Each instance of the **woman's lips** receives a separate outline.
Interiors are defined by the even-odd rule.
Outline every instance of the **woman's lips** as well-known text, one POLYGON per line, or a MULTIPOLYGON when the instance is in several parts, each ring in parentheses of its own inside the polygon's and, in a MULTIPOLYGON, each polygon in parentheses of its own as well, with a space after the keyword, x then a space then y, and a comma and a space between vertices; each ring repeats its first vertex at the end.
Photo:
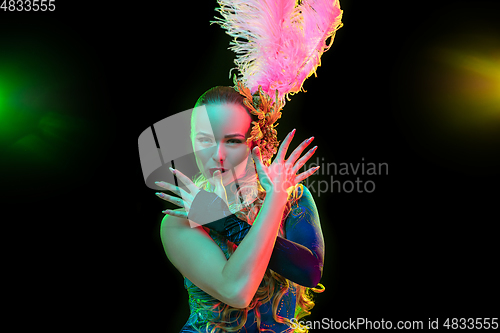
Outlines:
POLYGON ((215 171, 220 170, 222 174, 223 173, 227 171, 227 169, 221 168, 210 168, 209 171, 211 176, 213 177, 213 176, 215 172, 215 171))

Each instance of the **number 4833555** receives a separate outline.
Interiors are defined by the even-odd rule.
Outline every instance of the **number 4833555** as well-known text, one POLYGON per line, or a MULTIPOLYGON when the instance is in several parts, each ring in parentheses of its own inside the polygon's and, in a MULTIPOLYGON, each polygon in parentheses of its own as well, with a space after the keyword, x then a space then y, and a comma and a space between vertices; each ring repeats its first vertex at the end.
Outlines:
POLYGON ((0 8, 5 11, 55 11, 55 0, 4 0, 0 8))

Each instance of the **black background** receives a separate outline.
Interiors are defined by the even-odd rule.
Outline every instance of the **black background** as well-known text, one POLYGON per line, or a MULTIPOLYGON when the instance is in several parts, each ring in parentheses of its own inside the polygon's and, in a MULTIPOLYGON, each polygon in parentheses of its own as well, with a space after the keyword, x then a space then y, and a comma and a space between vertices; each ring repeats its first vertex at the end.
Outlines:
MULTIPOLYGON (((197 98, 212 85, 232 85, 228 76, 235 55, 227 49, 230 39, 219 26, 208 24, 214 18, 216 3, 119 3, 105 6, 99 2, 56 3, 56 12, 0 13, 0 52, 36 52, 38 42, 49 46, 76 73, 69 89, 76 98, 71 110, 92 124, 80 138, 63 174, 44 173, 14 160, 4 161, 2 203, 4 210, 6 275, 13 277, 6 287, 15 293, 10 306, 20 327, 32 323, 40 327, 72 331, 82 327, 113 330, 130 329, 143 332, 177 332, 188 318, 187 294, 182 285, 182 277, 165 257, 157 232, 166 207, 144 184, 137 148, 137 137, 150 125, 173 114, 192 108, 197 98)), ((425 91, 417 79, 421 69, 430 66, 420 51, 453 35, 475 28, 498 37, 500 32, 495 22, 500 9, 493 1, 359 2, 343 0, 344 26, 338 31, 331 49, 323 57, 317 73, 303 84, 307 92, 290 97, 278 127, 279 140, 296 127, 295 145, 314 134, 318 157, 329 163, 388 163, 388 175, 361 177, 377 184, 374 193, 339 193, 334 190, 316 197, 326 244, 325 266, 322 281, 327 290, 316 297, 316 307, 308 320, 362 318, 374 320, 423 320, 452 317, 498 317, 498 244, 497 240, 499 167, 497 138, 491 137, 480 154, 474 146, 441 139, 426 122, 425 91)), ((315 175, 311 180, 331 180, 327 175, 315 175)), ((354 181, 354 175, 339 178, 354 181)))

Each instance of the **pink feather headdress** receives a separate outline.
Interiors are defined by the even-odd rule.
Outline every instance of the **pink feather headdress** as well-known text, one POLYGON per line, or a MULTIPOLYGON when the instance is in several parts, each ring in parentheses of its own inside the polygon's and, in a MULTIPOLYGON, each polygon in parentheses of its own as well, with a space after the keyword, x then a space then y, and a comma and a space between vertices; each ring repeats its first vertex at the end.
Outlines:
POLYGON ((254 123, 251 140, 256 141, 263 151, 263 159, 269 163, 278 145, 274 123, 281 117, 281 110, 285 103, 285 98, 289 100, 288 95, 300 92, 305 79, 316 73, 317 67, 321 65, 320 56, 332 46, 336 31, 341 27, 342 11, 338 0, 217 0, 220 7, 215 9, 223 16, 210 23, 218 23, 234 39, 228 48, 236 53, 235 63, 239 72, 239 77, 235 81, 235 89, 246 97, 245 105, 250 106, 251 112, 259 117, 259 121, 254 123), (251 96, 258 92, 257 101, 251 96))

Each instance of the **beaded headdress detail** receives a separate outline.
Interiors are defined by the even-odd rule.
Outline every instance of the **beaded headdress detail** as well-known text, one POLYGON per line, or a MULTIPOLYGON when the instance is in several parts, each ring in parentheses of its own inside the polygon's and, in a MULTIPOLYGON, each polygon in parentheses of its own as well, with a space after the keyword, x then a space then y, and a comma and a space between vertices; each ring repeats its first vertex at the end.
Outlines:
POLYGON ((275 122, 281 117, 282 103, 279 102, 278 97, 278 93, 276 90, 276 100, 273 102, 269 95, 263 92, 262 87, 259 86, 258 92, 258 96, 253 96, 248 88, 244 86, 242 82, 235 79, 235 90, 245 97, 244 102, 245 106, 250 110, 251 114, 258 116, 258 121, 252 121, 253 126, 249 137, 247 140, 247 144, 253 141, 260 147, 262 159, 265 165, 270 165, 272 156, 276 153, 279 143, 277 139, 277 132, 274 128, 279 124, 275 122))

